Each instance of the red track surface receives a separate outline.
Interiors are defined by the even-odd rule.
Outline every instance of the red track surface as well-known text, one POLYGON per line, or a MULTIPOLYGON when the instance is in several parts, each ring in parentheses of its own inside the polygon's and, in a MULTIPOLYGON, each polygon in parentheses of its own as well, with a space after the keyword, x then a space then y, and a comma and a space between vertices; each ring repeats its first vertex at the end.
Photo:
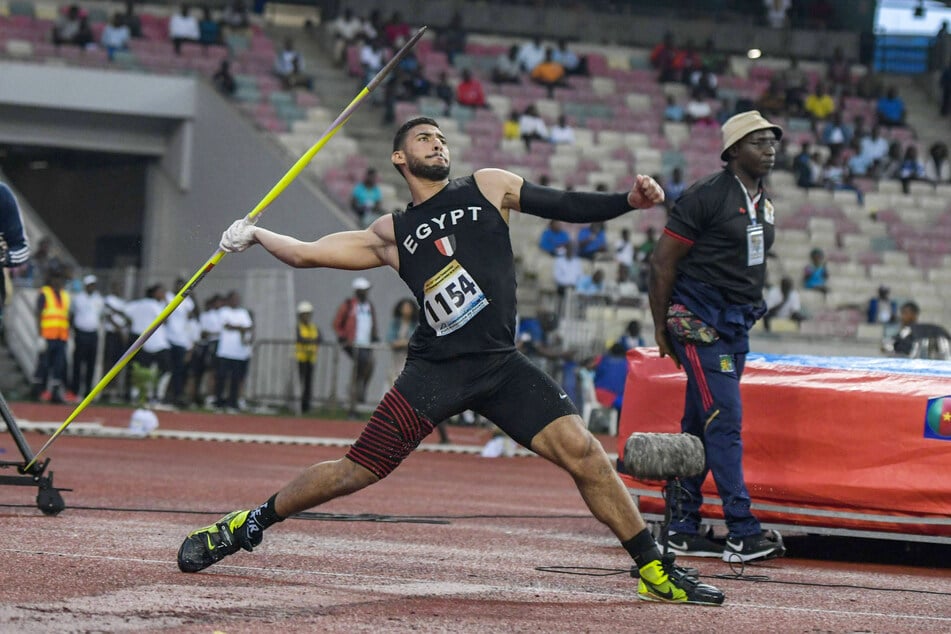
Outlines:
MULTIPOLYGON (((290 520, 272 530, 255 554, 240 553, 197 575, 178 573, 174 558, 184 534, 230 510, 260 503, 307 463, 341 456, 340 448, 154 439, 110 439, 64 436, 50 450, 56 485, 75 489, 63 494, 68 508, 56 517, 43 516, 33 505, 34 488, 0 486, 0 632, 128 631, 221 632, 299 631, 304 632, 491 632, 506 631, 595 632, 951 632, 951 596, 714 580, 728 595, 722 609, 648 604, 635 599, 636 585, 629 576, 576 576, 537 571, 536 566, 584 566, 621 570, 631 564, 608 531, 589 517, 569 478, 538 458, 482 459, 471 455, 418 452, 389 478, 365 491, 318 508, 324 513, 412 516, 456 516, 443 523, 290 520), (152 511, 94 511, 81 507, 106 507, 152 511)), ((871 565, 786 558, 752 570, 777 580, 951 592, 949 569, 871 565)), ((354 437, 360 425, 306 420, 159 413, 163 427, 255 433, 354 437)), ((61 407, 13 404, 18 419, 57 421, 69 412, 61 407)), ((79 419, 123 426, 129 411, 95 407, 79 419)), ((705 574, 729 573, 728 566, 716 560, 694 560, 705 574)), ((485 432, 453 428, 453 441, 482 442, 485 432)), ((5 433, 0 439, 7 460, 17 454, 5 433)), ((26 434, 35 449, 45 438, 26 434)))

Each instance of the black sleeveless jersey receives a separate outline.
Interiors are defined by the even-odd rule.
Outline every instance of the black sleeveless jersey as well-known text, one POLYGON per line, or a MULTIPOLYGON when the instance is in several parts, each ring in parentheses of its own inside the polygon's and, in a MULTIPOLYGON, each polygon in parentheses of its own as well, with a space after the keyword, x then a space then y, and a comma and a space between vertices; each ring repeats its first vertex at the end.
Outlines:
POLYGON ((394 214, 394 228, 399 257, 399 274, 413 293, 420 307, 419 324, 409 344, 409 357, 440 360, 471 354, 514 350, 516 307, 516 284, 513 255, 508 226, 498 209, 487 200, 478 188, 473 176, 451 180, 445 188, 425 202, 394 214))

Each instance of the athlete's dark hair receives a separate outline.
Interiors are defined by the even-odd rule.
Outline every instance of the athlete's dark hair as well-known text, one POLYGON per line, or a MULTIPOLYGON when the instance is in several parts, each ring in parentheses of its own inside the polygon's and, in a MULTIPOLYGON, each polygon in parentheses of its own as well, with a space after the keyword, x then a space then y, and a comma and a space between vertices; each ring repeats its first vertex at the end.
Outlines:
POLYGON ((439 127, 437 122, 433 119, 428 117, 415 117, 403 123, 394 135, 393 144, 393 150, 394 152, 402 148, 406 136, 411 129, 419 125, 431 125, 437 127, 439 127))

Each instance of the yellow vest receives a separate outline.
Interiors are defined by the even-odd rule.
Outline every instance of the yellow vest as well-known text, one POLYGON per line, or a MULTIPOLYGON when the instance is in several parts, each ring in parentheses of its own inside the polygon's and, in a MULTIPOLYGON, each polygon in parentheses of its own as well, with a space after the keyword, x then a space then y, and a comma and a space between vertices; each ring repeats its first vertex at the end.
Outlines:
POLYGON ((298 330, 297 341, 295 349, 295 355, 298 362, 306 362, 315 363, 317 358, 317 353, 318 349, 317 342, 319 334, 317 326, 312 323, 307 324, 298 322, 297 326, 298 330))
POLYGON ((40 316, 40 324, 41 336, 48 340, 68 340, 69 330, 69 315, 70 297, 67 291, 61 289, 58 294, 49 285, 41 287, 41 292, 45 298, 44 307, 40 316))

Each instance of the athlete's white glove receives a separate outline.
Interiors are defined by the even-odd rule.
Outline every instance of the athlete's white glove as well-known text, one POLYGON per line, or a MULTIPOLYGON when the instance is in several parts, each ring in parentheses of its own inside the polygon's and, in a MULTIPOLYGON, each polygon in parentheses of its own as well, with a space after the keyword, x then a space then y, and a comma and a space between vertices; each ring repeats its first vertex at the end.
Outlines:
POLYGON ((46 351, 47 347, 47 341, 44 337, 40 336, 37 340, 37 351, 42 354, 46 351))
POLYGON ((223 251, 231 253, 244 251, 255 242, 255 224, 243 218, 234 222, 227 230, 223 232, 219 246, 223 251))

